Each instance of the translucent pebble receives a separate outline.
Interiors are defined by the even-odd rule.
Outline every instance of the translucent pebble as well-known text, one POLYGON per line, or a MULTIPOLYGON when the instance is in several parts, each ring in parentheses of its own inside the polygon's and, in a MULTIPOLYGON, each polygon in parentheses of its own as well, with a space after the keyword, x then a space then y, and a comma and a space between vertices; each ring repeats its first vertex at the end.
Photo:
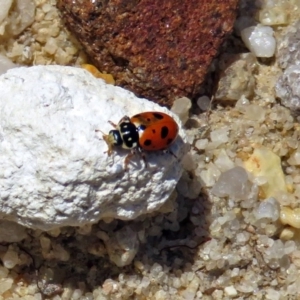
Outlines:
POLYGON ((9 278, 2 278, 4 279, 0 279, 0 295, 1 295, 5 292, 11 289, 13 284, 13 279, 9 278))
POLYGON ((246 28, 241 31, 241 36, 243 41, 248 49, 257 57, 270 57, 274 56, 276 48, 276 41, 273 35, 274 33, 272 28, 268 26, 264 26, 259 24, 255 26, 251 26, 246 28))
POLYGON ((251 104, 252 105, 248 105, 246 109, 244 111, 245 116, 251 120, 255 121, 262 122, 265 120, 265 116, 266 110, 263 108, 257 105, 251 104))
POLYGON ((48 13, 52 8, 51 4, 49 3, 45 3, 42 7, 42 9, 44 13, 48 13))
POLYGON ((222 173, 218 180, 213 187, 211 192, 216 196, 223 197, 228 196, 240 200, 247 199, 251 189, 251 183, 249 182, 247 172, 241 167, 236 167, 223 173, 222 173))
POLYGON ((276 194, 276 199, 280 205, 287 206, 288 206, 295 203, 296 202, 295 195, 292 194, 287 192, 279 191, 276 194))
POLYGON ((222 128, 220 129, 216 129, 218 130, 211 131, 210 136, 212 142, 215 142, 220 144, 222 143, 226 143, 228 140, 228 129, 226 128, 222 128))
POLYGON ((300 149, 297 149, 290 157, 288 160, 288 162, 290 165, 294 165, 299 166, 300 164, 300 149))
POLYGON ((50 37, 47 41, 44 47, 44 50, 51 55, 55 54, 55 52, 56 52, 58 48, 57 39, 50 37))
POLYGON ((290 254, 297 249, 297 247, 294 241, 287 241, 284 245, 284 250, 285 254, 289 255, 290 254))
POLYGON ((9 30, 12 34, 17 35, 23 31, 23 30, 34 22, 36 6, 35 2, 31 0, 18 0, 14 1, 16 6, 15 8, 18 18, 18 22, 17 22, 10 24, 10 26, 9 30))
POLYGON ((245 244, 250 238, 250 234, 247 232, 241 232, 243 233, 238 233, 236 236, 236 238, 237 242, 241 244, 245 244))
POLYGON ((271 300, 279 300, 281 299, 281 295, 280 292, 271 288, 267 288, 266 291, 266 299, 271 300))
POLYGON ((196 169, 197 165, 197 164, 194 159, 194 157, 190 154, 192 153, 187 153, 183 158, 181 162, 182 162, 183 168, 188 171, 190 171, 196 169))
POLYGON ((240 270, 239 268, 233 268, 230 275, 232 278, 239 276, 240 270))
POLYGON ((232 297, 237 296, 237 293, 238 295, 236 288, 235 290, 234 286, 228 286, 224 288, 224 291, 227 296, 232 297))
POLYGON ((79 289, 75 289, 73 292, 72 296, 72 300, 76 300, 80 299, 83 293, 84 292, 79 289))
POLYGON ((228 170, 234 168, 234 164, 232 160, 231 160, 227 154, 226 150, 222 148, 214 162, 216 166, 220 169, 221 172, 227 171, 228 170))
POLYGON ((279 240, 275 240, 272 246, 265 250, 265 258, 267 258, 269 260, 273 259, 277 259, 277 260, 282 258, 285 254, 284 247, 284 245, 282 241, 278 239, 279 240))
POLYGON ((150 284, 150 279, 147 277, 143 277, 142 281, 140 282, 142 283, 140 283, 143 288, 147 288, 150 284))
MULTIPOLYGON (((82 296, 80 300, 94 300, 93 294, 91 293, 87 293, 83 296, 82 296)), ((35 299, 38 300, 43 300, 41 299, 35 299)))
POLYGON ((292 262, 299 270, 300 266, 300 250, 296 250, 290 255, 291 257, 292 262))
POLYGON ((182 292, 181 296, 182 294, 183 299, 188 300, 194 300, 199 286, 199 279, 195 277, 188 285, 186 290, 182 292))
POLYGON ((279 205, 276 200, 275 198, 268 198, 260 203, 258 207, 253 211, 254 215, 257 220, 266 219, 270 220, 274 222, 274 221, 278 220, 279 216, 279 205))
POLYGON ((208 144, 208 139, 200 139, 196 141, 195 146, 196 148, 200 150, 204 150, 208 144))
POLYGON ((163 269, 162 266, 157 263, 154 263, 152 267, 151 268, 150 272, 153 277, 155 277, 161 272, 162 272, 163 269))
POLYGON ((181 286, 181 280, 180 282, 179 278, 175 277, 173 280, 173 284, 172 284, 174 288, 179 289, 181 286))
MULTIPOLYGON (((0 55, 0 75, 6 73, 6 71, 12 68, 18 67, 17 66, 17 65, 13 63, 10 59, 5 56, 1 54, 0 55)), ((0 17, 1 19, 1 15, 0 17)))
POLYGON ((275 25, 280 25, 287 24, 289 20, 289 11, 283 7, 279 6, 275 6, 271 8, 271 7, 263 9, 259 12, 259 20, 261 24, 266 25, 272 26, 275 25))
MULTIPOLYGON (((102 285, 103 291, 105 295, 107 295, 111 293, 116 292, 118 289, 118 283, 115 281, 111 279, 106 279, 102 285)), ((98 298, 101 299, 107 299, 105 298, 98 298)))
POLYGON ((1 6, 0 15, 0 23, 2 23, 4 19, 8 16, 8 13, 13 2, 13 0, 1 0, 0 2, 1 6))
POLYGON ((15 267, 18 263, 19 259, 18 257, 18 253, 15 251, 11 249, 9 249, 4 255, 2 259, 5 268, 11 269, 15 267))
POLYGON ((113 237, 108 240, 104 240, 105 245, 109 256, 110 260, 116 264, 117 266, 122 267, 131 263, 135 256, 137 252, 139 247, 139 243, 138 239, 137 234, 130 226, 126 226, 115 232, 113 237))
POLYGON ((10 271, 6 268, 2 266, 0 266, 0 279, 3 278, 7 277, 7 276, 9 272, 10 271))
POLYGON ((161 290, 160 290, 156 292, 154 296, 154 299, 157 300, 164 300, 166 299, 168 295, 165 291, 161 290))
POLYGON ((249 293, 253 292, 254 289, 252 285, 252 282, 246 281, 242 282, 240 284, 236 285, 236 289, 241 292, 244 293, 249 293))
POLYGON ((245 96, 243 96, 236 102, 235 106, 239 111, 244 112, 247 108, 249 106, 250 102, 245 96))
POLYGON ((198 98, 197 103, 197 104, 201 110, 206 111, 210 109, 211 103, 211 99, 207 96, 202 96, 198 98))
POLYGON ((216 289, 216 290, 213 291, 212 295, 212 299, 217 299, 219 300, 224 299, 223 291, 221 290, 216 289))
POLYGON ((183 124, 185 124, 189 117, 189 111, 192 105, 191 101, 189 98, 185 97, 182 97, 175 100, 171 109, 171 111, 177 115, 179 115, 178 116, 183 124))
POLYGON ((216 181, 216 177, 217 179, 219 175, 220 177, 220 173, 219 169, 214 165, 215 164, 209 163, 206 170, 201 170, 197 169, 196 172, 196 176, 199 177, 204 184, 205 186, 210 187, 214 185, 216 181))

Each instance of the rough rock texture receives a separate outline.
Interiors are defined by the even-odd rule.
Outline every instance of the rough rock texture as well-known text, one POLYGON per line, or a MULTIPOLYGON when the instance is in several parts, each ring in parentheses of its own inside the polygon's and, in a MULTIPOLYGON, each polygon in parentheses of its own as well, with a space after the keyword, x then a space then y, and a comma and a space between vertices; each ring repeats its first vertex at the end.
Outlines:
POLYGON ((278 57, 279 66, 284 70, 283 74, 279 78, 275 88, 276 92, 276 95, 280 100, 283 105, 291 109, 294 114, 299 115, 300 111, 300 90, 299 86, 300 70, 300 56, 299 52, 300 42, 300 22, 296 22, 296 23, 290 26, 286 29, 287 33, 283 36, 279 44, 278 57))
POLYGON ((236 15, 237 0, 193 0, 185 1, 179 0, 165 1, 151 0, 111 1, 69 0, 58 0, 58 6, 68 27, 83 45, 86 51, 94 63, 101 71, 112 73, 116 80, 116 84, 133 91, 136 95, 145 97, 163 104, 171 105, 175 97, 182 96, 191 97, 197 93, 210 64, 225 36, 231 31, 236 15))
POLYGON ((275 87, 277 97, 280 98, 282 104, 287 107, 291 109, 295 114, 300 115, 300 88, 299 84, 300 76, 300 65, 292 65, 287 68, 279 79, 275 87))
MULTIPOLYGON (((12 69, 0 77, 0 88, 1 92, 0 107, 0 217, 33 228, 45 230, 66 225, 79 226, 106 218, 132 219, 138 216, 158 209, 169 197, 181 175, 182 168, 179 162, 170 154, 156 153, 147 153, 148 168, 144 168, 143 162, 137 157, 132 159, 128 172, 124 171, 123 163, 128 151, 116 151, 111 158, 104 153, 108 148, 97 129, 107 133, 111 128, 108 119, 116 123, 126 114, 131 115, 144 111, 156 110, 171 113, 166 109, 160 107, 152 102, 137 98, 130 92, 118 87, 107 85, 84 70, 76 68, 53 66, 40 66, 36 67, 12 69)), ((171 149, 180 160, 187 148, 183 140, 183 131, 180 129, 180 135, 171 149)))
POLYGON ((277 57, 278 58, 278 62, 281 68, 284 69, 291 65, 300 65, 300 54, 299 50, 300 44, 300 22, 296 22, 296 23, 288 27, 286 31, 287 31, 286 34, 282 35, 281 40, 279 41, 277 57))
POLYGON ((233 54, 226 54, 222 55, 219 65, 222 72, 218 83, 218 87, 215 95, 215 99, 219 100, 228 101, 237 101, 243 96, 250 98, 254 95, 255 81, 254 75, 257 69, 257 63, 256 59, 252 53, 244 53, 239 55, 233 54))

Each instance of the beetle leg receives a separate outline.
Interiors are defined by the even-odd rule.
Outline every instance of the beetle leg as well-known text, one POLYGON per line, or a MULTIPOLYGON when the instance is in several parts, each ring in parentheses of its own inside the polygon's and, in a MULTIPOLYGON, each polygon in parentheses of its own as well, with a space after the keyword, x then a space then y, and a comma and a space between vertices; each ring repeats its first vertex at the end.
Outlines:
POLYGON ((141 147, 137 147, 138 152, 140 156, 143 160, 145 165, 145 169, 146 168, 148 167, 148 163, 147 162, 145 153, 141 147))
POLYGON ((124 164, 124 168, 127 172, 128 168, 128 165, 131 159, 136 153, 135 149, 132 149, 130 153, 125 157, 124 164))
POLYGON ((108 123, 111 124, 115 129, 117 126, 117 125, 111 121, 109 119, 108 123))

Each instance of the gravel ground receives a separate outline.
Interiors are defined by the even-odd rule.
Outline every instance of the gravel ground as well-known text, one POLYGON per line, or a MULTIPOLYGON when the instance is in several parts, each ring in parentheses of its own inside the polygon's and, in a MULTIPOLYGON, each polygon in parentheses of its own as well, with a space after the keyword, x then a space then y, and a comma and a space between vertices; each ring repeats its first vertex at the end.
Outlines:
MULTIPOLYGON (((174 108, 186 123, 187 132, 191 146, 190 152, 183 161, 185 171, 173 195, 158 213, 129 222, 118 221, 104 222, 82 228, 63 228, 49 232, 25 230, 26 238, 17 243, 1 243, 0 248, 0 299, 99 299, 279 299, 300 299, 300 253, 298 249, 300 241, 300 212, 298 208, 300 196, 298 164, 300 165, 298 151, 300 128, 296 118, 276 100, 274 87, 282 71, 276 58, 257 58, 248 52, 238 34, 240 28, 253 23, 254 18, 265 24, 269 19, 274 20, 280 19, 282 24, 273 26, 275 39, 279 43, 288 25, 293 23, 299 15, 300 1, 256 1, 257 7, 250 1, 243 0, 241 4, 236 30, 222 49, 203 88, 203 95, 210 95, 217 77, 221 80, 215 95, 220 101, 212 101, 206 96, 193 103, 190 115, 186 117, 190 102, 186 99, 176 103, 174 108), (127 267, 119 268, 111 262, 113 256, 131 251, 133 247, 139 247, 137 257, 127 267), (129 232, 139 235, 140 245, 130 245, 129 232), (109 240, 112 247, 103 242, 109 240)), ((9 30, 0 39, 0 54, 10 58, 14 63, 23 65, 46 64, 78 65, 88 62, 79 46, 65 30, 58 16, 54 0, 35 0, 36 10, 33 23, 16 39, 9 30)), ((15 16, 13 10, 6 24, 14 24, 15 16)), ((24 229, 16 228, 15 235, 24 235, 24 229)))

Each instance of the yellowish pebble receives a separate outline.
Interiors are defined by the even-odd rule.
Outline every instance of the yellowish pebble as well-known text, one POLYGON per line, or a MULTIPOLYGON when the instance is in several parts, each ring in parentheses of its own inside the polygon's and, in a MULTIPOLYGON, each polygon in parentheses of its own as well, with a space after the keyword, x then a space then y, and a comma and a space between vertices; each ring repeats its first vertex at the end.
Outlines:
POLYGON ((110 74, 106 74, 102 73, 94 66, 90 64, 82 64, 81 67, 91 73, 94 77, 102 79, 108 84, 110 84, 115 85, 115 81, 112 75, 110 74))
POLYGON ((284 241, 292 240, 294 237, 296 233, 296 229, 292 227, 288 227, 284 228, 280 234, 280 239, 284 241))
POLYGON ((295 228, 300 228, 300 208, 291 209, 290 207, 282 207, 280 213, 280 220, 283 225, 287 224, 295 228))
POLYGON ((272 197, 276 197, 277 192, 282 191, 287 193, 287 188, 285 180, 284 174, 281 167, 281 161, 280 157, 267 148, 261 146, 255 149, 253 153, 249 158, 244 164, 246 170, 250 173, 256 178, 263 178, 265 182, 260 186, 262 190, 263 194, 266 198, 272 197))

